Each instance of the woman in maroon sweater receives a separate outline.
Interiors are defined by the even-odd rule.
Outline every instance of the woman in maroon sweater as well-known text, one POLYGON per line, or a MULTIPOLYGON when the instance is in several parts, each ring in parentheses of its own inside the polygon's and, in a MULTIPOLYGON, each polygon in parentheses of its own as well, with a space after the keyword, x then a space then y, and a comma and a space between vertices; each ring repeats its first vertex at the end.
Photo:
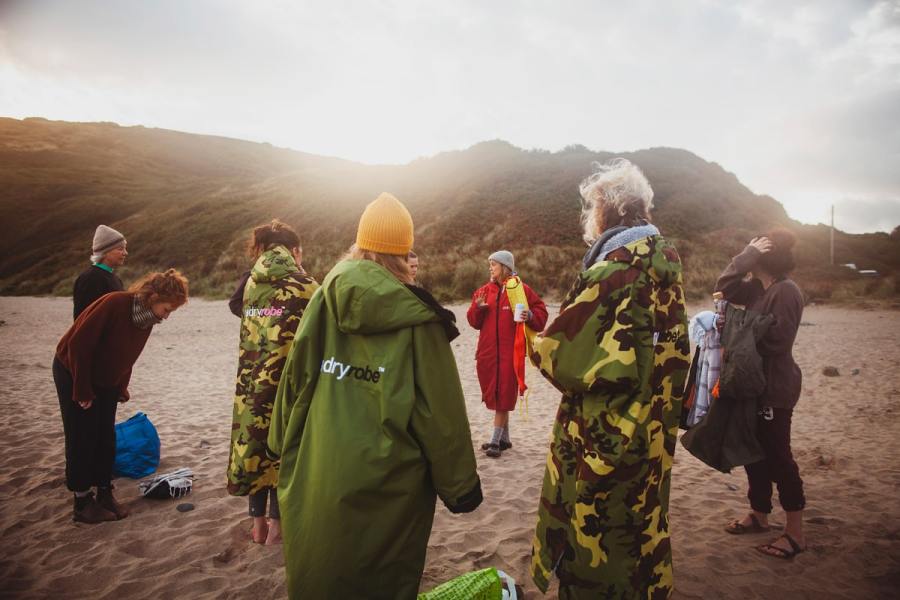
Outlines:
POLYGON ((755 533, 769 530, 768 516, 772 509, 772 482, 777 485, 780 503, 786 514, 784 533, 772 542, 756 547, 761 553, 788 560, 806 548, 802 525, 802 513, 805 503, 802 481, 791 451, 790 438, 792 412, 799 398, 801 386, 801 371, 792 356, 792 348, 798 331, 803 309, 803 298, 799 287, 786 276, 794 267, 792 248, 795 242, 793 234, 785 230, 774 230, 766 237, 754 238, 741 254, 735 257, 717 281, 716 290, 723 292, 725 299, 761 314, 769 314, 775 317, 775 321, 757 345, 766 375, 766 390, 759 402, 760 410, 757 427, 757 436, 766 455, 764 460, 745 466, 749 485, 748 495, 752 512, 727 526, 726 531, 733 534, 755 533))
POLYGON ((128 386, 133 366, 140 355, 154 325, 160 323, 188 300, 188 280, 175 269, 164 272, 147 274, 126 292, 114 292, 106 295, 82 312, 58 344, 53 364, 53 372, 64 426, 67 487, 75 494, 73 519, 80 522, 95 523, 125 518, 129 511, 113 497, 111 483, 116 443, 114 427, 117 403, 129 400, 128 386), (91 490, 92 486, 97 488, 96 500, 91 490))

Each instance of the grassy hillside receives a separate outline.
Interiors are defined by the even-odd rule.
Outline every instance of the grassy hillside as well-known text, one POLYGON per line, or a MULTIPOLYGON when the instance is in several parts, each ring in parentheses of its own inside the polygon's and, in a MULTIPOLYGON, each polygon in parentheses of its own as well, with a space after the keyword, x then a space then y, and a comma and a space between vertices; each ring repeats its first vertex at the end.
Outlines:
MULTIPOLYGON (((499 140, 397 166, 370 166, 237 140, 107 123, 77 123, 0 119, 0 294, 69 294, 74 277, 87 265, 93 228, 101 222, 121 230, 129 240, 129 262, 120 273, 127 284, 145 270, 175 266, 191 277, 193 293, 219 297, 230 293, 239 274, 249 266, 244 250, 251 227, 277 217, 295 226, 303 238, 305 267, 320 279, 353 241, 361 209, 381 191, 391 191, 407 204, 416 225, 416 250, 421 256, 423 283, 445 299, 466 298, 486 277, 485 256, 501 246, 514 252, 523 275, 541 294, 558 298, 570 284, 586 246, 580 239, 578 182, 591 171, 590 164, 614 156, 575 145, 557 153, 522 150, 499 140)), ((837 232, 836 259, 883 272, 887 277, 863 280, 847 269, 828 267, 828 229, 792 223, 774 198, 752 194, 733 174, 682 149, 656 148, 623 155, 642 167, 656 191, 654 221, 668 238, 674 239, 683 257, 689 295, 705 298, 720 270, 750 237, 778 224, 794 229, 799 237, 797 279, 813 300, 897 296, 895 273, 900 269, 900 239, 883 234, 851 235, 837 232)))

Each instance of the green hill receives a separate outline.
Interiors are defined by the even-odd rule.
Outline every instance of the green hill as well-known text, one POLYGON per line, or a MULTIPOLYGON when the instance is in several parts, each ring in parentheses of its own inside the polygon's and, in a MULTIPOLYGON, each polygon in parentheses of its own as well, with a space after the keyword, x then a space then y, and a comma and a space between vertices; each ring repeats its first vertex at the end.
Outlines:
MULTIPOLYGON (((615 155, 574 145, 556 153, 522 150, 502 141, 483 142, 463 151, 448 152, 399 166, 371 166, 238 140, 108 123, 73 123, 0 117, 0 295, 68 294, 74 278, 87 264, 94 227, 101 222, 121 230, 129 240, 129 262, 120 272, 126 284, 146 270, 174 266, 188 274, 194 293, 220 297, 231 292, 237 276, 249 266, 244 250, 251 227, 277 217, 296 227, 303 241, 305 267, 320 279, 354 240, 356 224, 363 207, 382 191, 391 191, 407 204, 416 224, 416 250, 421 256, 423 283, 446 299, 464 298, 486 278, 485 256, 501 247, 514 251, 523 276, 541 293, 556 298, 568 288, 585 247, 580 239, 578 182, 591 171, 591 161, 604 161, 615 155)), ((828 267, 829 231, 823 226, 802 226, 788 219, 782 206, 771 197, 755 195, 727 171, 682 149, 655 148, 622 154, 643 168, 655 191, 654 221, 677 245, 684 258, 689 294, 703 298, 728 259, 751 237, 775 225, 789 226, 799 234, 797 279, 812 299, 897 295, 894 275, 900 267, 900 240, 886 234, 836 234, 836 261, 879 271, 886 276, 864 281, 848 269, 828 267)))

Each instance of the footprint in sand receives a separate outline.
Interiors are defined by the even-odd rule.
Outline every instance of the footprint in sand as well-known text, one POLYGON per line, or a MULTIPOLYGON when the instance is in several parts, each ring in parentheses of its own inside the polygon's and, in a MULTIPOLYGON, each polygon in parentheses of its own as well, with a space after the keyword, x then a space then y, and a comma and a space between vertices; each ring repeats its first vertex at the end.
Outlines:
POLYGON ((230 562, 236 556, 237 552, 235 548, 230 546, 220 553, 213 556, 213 562, 220 564, 226 564, 230 562))
POLYGON ((213 556, 213 563, 222 565, 230 563, 239 553, 247 549, 250 544, 250 539, 249 534, 243 524, 237 524, 231 528, 230 533, 231 542, 223 551, 213 556))

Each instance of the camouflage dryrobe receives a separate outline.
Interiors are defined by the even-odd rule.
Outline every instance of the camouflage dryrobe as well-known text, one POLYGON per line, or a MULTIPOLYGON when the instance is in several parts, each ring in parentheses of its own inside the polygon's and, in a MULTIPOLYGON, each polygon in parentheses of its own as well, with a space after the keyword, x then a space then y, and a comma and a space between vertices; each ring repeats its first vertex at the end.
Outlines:
POLYGON ((267 458, 266 444, 274 399, 286 358, 302 315, 310 298, 318 285, 312 278, 299 270, 290 252, 284 246, 277 246, 262 254, 255 264, 245 287, 240 337, 239 357, 231 436, 231 454, 227 472, 228 492, 232 495, 246 495, 277 486, 278 463, 267 458))
POLYGON ((672 567, 668 528, 668 507, 670 474, 681 407, 680 393, 687 372, 689 352, 680 260, 676 250, 658 235, 620 247, 579 275, 558 317, 535 342, 533 360, 544 376, 563 392, 551 440, 532 552, 532 577, 542 592, 547 590, 551 573, 556 572, 560 582, 560 598, 668 598, 672 591, 672 567))

